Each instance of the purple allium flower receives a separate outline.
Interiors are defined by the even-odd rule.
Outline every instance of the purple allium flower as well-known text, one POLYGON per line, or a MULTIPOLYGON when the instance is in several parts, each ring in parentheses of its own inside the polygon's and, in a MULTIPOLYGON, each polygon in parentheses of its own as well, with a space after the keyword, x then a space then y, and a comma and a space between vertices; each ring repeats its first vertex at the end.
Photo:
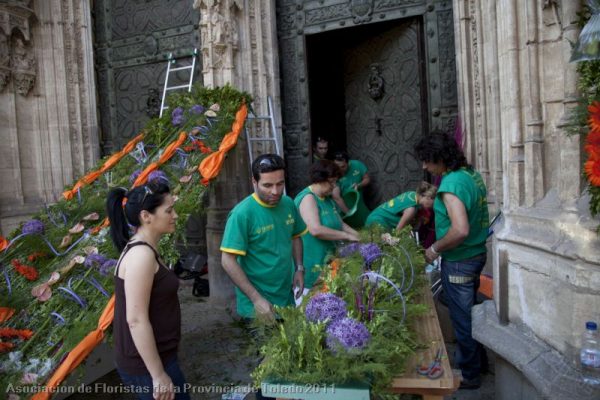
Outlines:
POLYGON ((341 257, 347 257, 353 254, 357 251, 359 250, 359 248, 360 244, 355 242, 347 245, 341 248, 340 247, 339 253, 341 257))
POLYGON ((100 274, 104 275, 105 276, 112 272, 117 263, 117 259, 109 259, 100 265, 99 270, 100 274))
POLYGON ((151 172, 148 177, 148 182, 151 182, 162 181, 162 183, 169 183, 169 180, 165 172, 158 170, 151 172))
POLYGON ((129 183, 132 184, 134 183, 137 178, 138 178, 142 171, 141 169, 137 169, 130 175, 129 179, 129 183))
POLYGON ((343 318, 345 317, 347 313, 346 302, 334 294, 328 293, 320 293, 311 298, 307 304, 305 314, 307 319, 312 322, 322 322, 327 320, 332 321, 343 318))
POLYGON ((86 258, 83 265, 89 268, 96 266, 100 267, 101 266, 107 261, 106 257, 100 254, 94 253, 90 253, 86 258))
POLYGON ((383 255, 381 250, 376 243, 368 243, 366 244, 360 245, 359 249, 360 253, 364 259, 366 266, 370 266, 372 262, 383 255))
POLYGON ((189 110, 190 113, 193 114, 202 114, 204 111, 205 110, 203 106, 196 104, 197 105, 193 105, 189 110))
POLYGON ((172 112, 171 117, 172 115, 172 118, 183 115, 184 111, 182 107, 176 107, 172 112))
POLYGON ((172 125, 175 126, 182 125, 185 120, 186 119, 182 116, 184 115, 177 115, 179 116, 174 116, 172 119, 172 125))
POLYGON ((25 234, 42 234, 44 231, 44 227, 43 223, 39 220, 35 219, 33 219, 24 223, 23 227, 22 228, 22 233, 25 234))
POLYGON ((329 349, 335 352, 341 349, 345 349, 346 351, 355 352, 363 348, 368 344, 371 335, 364 324, 351 318, 344 318, 333 322, 328 326, 326 332, 327 336, 326 343, 329 349))

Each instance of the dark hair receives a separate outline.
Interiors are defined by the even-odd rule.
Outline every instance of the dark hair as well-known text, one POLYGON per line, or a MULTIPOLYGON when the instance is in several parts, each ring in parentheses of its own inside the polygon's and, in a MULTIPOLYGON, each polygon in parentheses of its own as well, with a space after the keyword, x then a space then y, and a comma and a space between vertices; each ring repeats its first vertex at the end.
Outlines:
POLYGON ((327 143, 329 143, 328 139, 321 137, 317 137, 314 143, 314 147, 315 146, 320 142, 329 144, 327 143))
POLYGON ((437 163, 442 162, 444 166, 453 171, 457 170, 463 167, 471 168, 468 163, 463 152, 459 147, 454 138, 445 133, 435 132, 427 136, 422 137, 414 147, 414 149, 420 161, 437 163))
POLYGON ((333 159, 336 161, 343 161, 348 162, 349 160, 349 156, 347 152, 343 151, 336 151, 333 156, 333 159))
POLYGON ((260 173, 266 173, 271 172, 279 170, 285 170, 285 163, 282 157, 276 154, 263 154, 258 157, 253 161, 252 166, 252 174, 254 179, 258 182, 260 179, 260 173))
POLYGON ((135 188, 128 191, 124 188, 115 188, 110 191, 107 197, 106 206, 107 215, 110 222, 110 234, 113 242, 119 251, 121 252, 131 237, 129 224, 134 227, 139 227, 141 224, 139 217, 140 212, 145 210, 153 214, 157 207, 163 204, 165 196, 170 192, 169 186, 159 180, 156 180, 135 188), (125 198, 127 199, 125 206, 122 205, 125 198))
POLYGON ((319 183, 324 182, 332 178, 341 178, 341 172, 339 168, 333 161, 327 160, 319 160, 312 164, 309 171, 309 177, 311 183, 319 183))

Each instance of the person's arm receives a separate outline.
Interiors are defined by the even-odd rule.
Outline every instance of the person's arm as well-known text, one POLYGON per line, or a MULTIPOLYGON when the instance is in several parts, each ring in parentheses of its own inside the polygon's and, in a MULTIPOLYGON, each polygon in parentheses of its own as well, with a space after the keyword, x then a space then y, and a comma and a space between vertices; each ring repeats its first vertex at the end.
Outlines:
POLYGON ((344 222, 342 222, 342 230, 347 233, 349 233, 352 237, 351 241, 358 241, 360 240, 360 236, 359 233, 347 224, 344 222))
POLYGON ((301 237, 296 237, 292 239, 292 248, 293 256, 296 268, 293 279, 293 286, 298 288, 299 290, 297 291, 296 298, 298 298, 303 294, 304 286, 304 277, 303 254, 303 245, 301 237))
POLYGON ((307 195, 301 200, 299 208, 300 214, 306 225, 311 235, 319 239, 326 240, 357 240, 354 235, 344 231, 332 229, 321 224, 319 216, 318 207, 315 198, 311 195, 307 195))
POLYGON ((345 214, 348 213, 349 209, 345 203, 341 196, 341 192, 339 186, 336 186, 333 190, 331 195, 333 199, 338 206, 341 211, 345 214))
POLYGON ((356 189, 359 190, 365 187, 370 184, 370 176, 365 172, 363 176, 361 181, 357 184, 356 189))
POLYGON ((448 212, 451 223, 450 229, 448 231, 445 236, 433 243, 426 251, 425 256, 427 261, 431 262, 437 258, 441 252, 449 250, 458 246, 465 240, 469 233, 470 228, 469 226, 467 213, 464 205, 458 197, 451 193, 442 193, 442 199, 448 212))
POLYGON ((400 231, 401 230, 409 223, 412 221, 417 214, 417 210, 416 207, 410 207, 402 211, 402 215, 396 227, 396 230, 400 231))
POLYGON ((274 318, 274 314, 272 304, 261 295, 252 284, 236 259, 237 255, 232 253, 222 252, 222 264, 223 268, 237 287, 252 301, 257 317, 265 317, 269 319, 274 318))
POLYGON ((138 246, 130 250, 122 267, 125 267, 124 276, 124 287, 126 302, 126 318, 133 342, 152 378, 155 399, 164 400, 174 400, 174 390, 172 380, 166 372, 160 358, 148 312, 152 286, 157 267, 157 263, 153 251, 145 246, 138 246))

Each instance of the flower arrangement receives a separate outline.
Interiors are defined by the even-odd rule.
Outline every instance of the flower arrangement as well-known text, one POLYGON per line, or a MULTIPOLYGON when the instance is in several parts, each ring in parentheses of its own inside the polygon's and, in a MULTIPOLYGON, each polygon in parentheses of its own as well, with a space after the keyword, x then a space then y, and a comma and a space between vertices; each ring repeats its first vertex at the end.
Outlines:
POLYGON ((169 107, 182 110, 178 121, 167 114, 149 121, 142 136, 135 137, 121 151, 103 159, 94 169, 63 194, 64 199, 41 210, 6 238, 0 237, 0 392, 5 394, 7 385, 44 384, 65 357, 98 323, 98 319, 114 289, 112 272, 119 257, 108 236, 105 204, 107 192, 115 186, 130 187, 146 172, 148 178, 170 181, 172 193, 178 197, 175 207, 178 216, 176 232, 161 239, 159 251, 167 264, 179 259, 179 249, 185 246, 185 227, 188 216, 201 211, 201 198, 207 190, 198 172, 198 164, 211 153, 205 149, 217 148, 225 135, 230 131, 237 112, 243 103, 250 104, 250 97, 228 86, 212 89, 197 86, 189 93, 177 93, 169 96, 169 107), (175 142, 178 147, 168 161, 164 155, 175 142), (211 110, 210 116, 206 115, 205 107, 211 110), (202 130, 202 139, 195 134, 202 130))
POLYGON ((426 279, 420 274, 415 274, 409 286, 409 279, 405 279, 410 273, 411 265, 424 265, 425 261, 421 250, 409 234, 409 228, 392 235, 384 235, 381 228, 375 227, 361 231, 361 243, 351 244, 340 248, 331 268, 324 271, 321 284, 317 283, 309 295, 309 299, 299 308, 276 308, 282 322, 271 326, 260 325, 260 352, 264 359, 251 375, 258 386, 262 381, 272 382, 292 382, 296 384, 325 384, 368 383, 374 396, 384 394, 392 379, 403 371, 405 363, 419 345, 418 341, 411 328, 412 320, 426 310, 426 306, 419 304, 417 299, 426 279))

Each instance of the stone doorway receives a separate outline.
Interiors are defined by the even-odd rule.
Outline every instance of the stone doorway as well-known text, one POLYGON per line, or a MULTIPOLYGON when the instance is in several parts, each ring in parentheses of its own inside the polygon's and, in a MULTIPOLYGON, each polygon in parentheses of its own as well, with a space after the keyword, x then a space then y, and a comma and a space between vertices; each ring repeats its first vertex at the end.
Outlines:
POLYGON ((370 1, 326 0, 317 2, 311 1, 282 0, 277 2, 277 19, 281 80, 282 123, 285 154, 288 166, 288 193, 294 195, 308 183, 307 173, 312 157, 312 140, 318 136, 332 137, 336 147, 348 147, 351 156, 358 157, 370 145, 373 153, 367 155, 367 163, 371 173, 378 173, 374 194, 367 198, 371 207, 403 190, 411 189, 424 175, 406 153, 420 133, 430 129, 454 130, 457 116, 457 95, 452 2, 448 0, 370 1), (352 87, 357 87, 364 99, 358 99, 358 104, 346 103, 346 99, 355 97, 352 87), (390 44, 406 54, 401 57, 386 56, 390 44), (374 73, 372 89, 375 101, 369 93, 370 71, 380 69, 374 73), (386 89, 386 80, 402 92, 394 94, 386 89), (377 95, 378 76, 383 78, 383 94, 377 95), (368 110, 360 113, 348 112, 348 106, 368 110), (368 51, 373 47, 383 49, 376 57, 368 51), (404 175, 396 176, 399 169, 407 171, 404 175), (403 38, 396 44, 392 37, 403 38), (397 76, 388 75, 391 70, 396 71, 397 76), (400 117, 409 108, 411 112, 400 117), (402 142, 411 143, 402 147, 402 142), (367 136, 360 131, 370 132, 367 136))
POLYGON ((372 208, 406 190, 413 190, 423 177, 421 166, 413 154, 413 145, 427 129, 426 111, 427 107, 426 96, 423 92, 425 75, 423 67, 422 30, 419 18, 412 18, 357 27, 344 31, 334 31, 307 37, 307 53, 312 144, 318 136, 330 140, 332 149, 347 149, 351 158, 360 160, 367 165, 372 183, 365 193, 367 204, 372 208))

